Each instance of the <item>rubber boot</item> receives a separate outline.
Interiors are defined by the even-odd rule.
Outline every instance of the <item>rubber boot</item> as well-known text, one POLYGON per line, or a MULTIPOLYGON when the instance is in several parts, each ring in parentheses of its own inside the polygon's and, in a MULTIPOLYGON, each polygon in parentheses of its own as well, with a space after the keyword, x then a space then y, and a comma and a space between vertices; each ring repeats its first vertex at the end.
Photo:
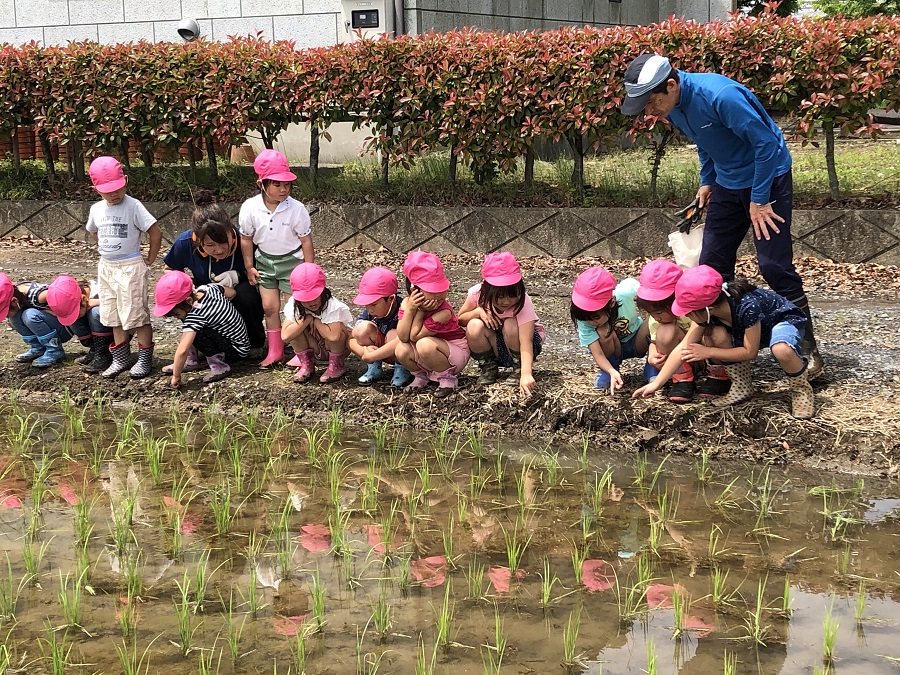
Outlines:
POLYGON ((412 381, 405 387, 404 391, 410 393, 415 393, 425 388, 429 384, 430 380, 428 376, 428 371, 422 370, 421 370, 410 373, 414 376, 412 381))
MULTIPOLYGON (((194 372, 200 369, 199 362, 199 355, 197 349, 192 345, 189 349, 185 363, 182 369, 182 373, 194 372)), ((168 364, 162 368, 162 372, 166 374, 171 374, 174 370, 174 364, 168 364)))
POLYGON ((38 336, 38 339, 44 348, 44 353, 32 362, 32 366, 38 368, 47 368, 63 360, 65 356, 65 352, 61 346, 56 332, 43 336, 38 336))
POLYGON ((452 366, 450 369, 437 374, 438 382, 438 389, 435 393, 435 398, 444 398, 450 396, 455 390, 458 385, 458 379, 453 372, 452 366))
POLYGON ((809 419, 813 417, 814 413, 814 393, 812 387, 809 382, 809 367, 807 367, 799 373, 791 375, 787 374, 787 382, 791 391, 792 403, 792 414, 795 418, 802 419, 809 419))
POLYGON ((154 345, 152 342, 149 346, 139 345, 138 356, 137 360, 130 370, 130 377, 134 379, 140 379, 148 376, 152 370, 152 364, 154 349, 154 345))
POLYGON ((818 349, 814 335, 813 322, 808 300, 804 292, 800 295, 795 297, 788 297, 787 299, 797 306, 805 314, 807 321, 800 345, 803 356, 807 359, 808 365, 806 369, 808 381, 815 379, 822 375, 825 366, 824 361, 818 349))
POLYGON ((659 374, 659 369, 652 365, 647 361, 645 360, 643 368, 643 378, 645 382, 649 383, 654 381, 659 374))
POLYGON ((15 357, 15 361, 22 363, 30 363, 44 354, 44 348, 37 336, 33 335, 20 336, 29 348, 27 351, 20 354, 15 357))
POLYGON ((96 348, 94 359, 84 367, 83 372, 90 374, 96 374, 104 372, 112 363, 113 358, 110 352, 110 346, 113 339, 111 335, 98 335, 94 334, 94 344, 96 348))
POLYGON ((325 371, 319 379, 320 383, 326 384, 334 382, 342 378, 346 372, 345 363, 347 352, 337 353, 329 352, 328 357, 328 365, 325 371))
POLYGON ((499 370, 496 356, 493 350, 491 349, 485 352, 472 352, 471 356, 478 364, 480 368, 480 374, 476 381, 477 386, 485 386, 497 382, 499 375, 499 370))
POLYGON ((715 406, 729 406, 749 399, 752 395, 751 368, 750 362, 741 362, 725 366, 724 369, 731 381, 731 385, 728 393, 712 401, 715 406))
POLYGON ((313 349, 308 349, 295 354, 300 364, 293 378, 295 382, 304 383, 308 381, 312 376, 314 372, 313 349))
POLYGON ((393 372, 390 386, 399 388, 403 387, 411 381, 413 377, 409 370, 404 366, 398 362, 396 362, 393 368, 393 372))
POLYGON ((268 348, 267 357, 258 365, 262 369, 268 369, 281 362, 284 357, 284 344, 281 338, 281 332, 279 328, 278 330, 266 330, 268 348))
POLYGON ((725 395, 729 390, 732 385, 725 368, 722 365, 714 364, 707 362, 706 367, 707 378, 697 386, 697 394, 702 398, 712 397, 725 395))
POLYGON ((695 393, 695 382, 694 371, 690 364, 683 362, 679 368, 673 375, 671 379, 671 385, 666 395, 669 400, 675 403, 688 403, 692 401, 695 393))
POLYGON ((101 373, 102 377, 109 379, 114 378, 129 368, 131 364, 131 358, 130 339, 126 339, 126 341, 118 345, 111 344, 110 351, 112 359, 108 368, 101 373))
POLYGON ((88 351, 74 360, 76 364, 84 366, 90 363, 96 357, 98 343, 92 335, 84 339, 80 338, 79 339, 82 345, 88 348, 88 351))
POLYGON ((230 366, 224 359, 224 353, 218 354, 206 357, 206 360, 210 370, 210 374, 204 375, 202 379, 204 383, 210 383, 218 381, 227 377, 231 370, 230 366))
POLYGON ((375 361, 377 362, 370 363, 365 373, 361 376, 358 379, 359 384, 366 386, 378 381, 384 377, 384 374, 382 361, 375 361))

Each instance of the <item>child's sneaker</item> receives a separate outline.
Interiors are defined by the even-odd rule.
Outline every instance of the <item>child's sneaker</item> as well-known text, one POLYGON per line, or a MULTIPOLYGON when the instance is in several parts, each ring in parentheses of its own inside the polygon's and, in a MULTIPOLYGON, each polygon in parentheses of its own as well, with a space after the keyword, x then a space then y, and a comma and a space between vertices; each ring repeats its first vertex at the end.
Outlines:
POLYGON ((692 401, 695 393, 695 385, 694 370, 690 364, 682 363, 678 370, 674 373, 671 379, 671 385, 668 390, 666 395, 669 400, 675 403, 688 403, 692 401))
POLYGON ((705 398, 722 396, 728 393, 732 385, 731 380, 728 375, 724 366, 707 363, 706 369, 707 373, 707 378, 696 387, 697 393, 700 397, 705 398))

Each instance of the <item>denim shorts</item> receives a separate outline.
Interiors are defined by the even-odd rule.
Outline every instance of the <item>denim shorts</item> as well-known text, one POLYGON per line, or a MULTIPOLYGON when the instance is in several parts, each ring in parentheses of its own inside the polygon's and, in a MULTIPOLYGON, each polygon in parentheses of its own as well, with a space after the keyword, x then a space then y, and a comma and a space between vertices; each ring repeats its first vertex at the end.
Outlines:
POLYGON ((803 358, 801 346, 801 335, 797 328, 787 321, 776 324, 772 329, 769 344, 770 348, 778 343, 785 343, 791 347, 799 357, 803 358))

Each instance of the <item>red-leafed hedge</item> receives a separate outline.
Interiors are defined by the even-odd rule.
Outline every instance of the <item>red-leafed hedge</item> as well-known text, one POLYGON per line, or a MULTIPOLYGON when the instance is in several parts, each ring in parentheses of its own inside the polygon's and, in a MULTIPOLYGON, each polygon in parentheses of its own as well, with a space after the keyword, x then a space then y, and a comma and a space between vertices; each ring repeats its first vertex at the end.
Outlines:
POLYGON ((269 43, 257 38, 235 38, 223 43, 140 43, 105 46, 84 42, 62 47, 0 46, 0 136, 9 138, 16 128, 35 126, 60 143, 78 140, 86 153, 121 153, 132 142, 148 153, 201 138, 220 143, 237 142, 250 132, 270 140, 291 123, 306 122, 323 131, 336 120, 352 120, 372 127, 371 148, 402 164, 440 145, 484 174, 510 169, 540 138, 567 139, 577 151, 624 134, 649 134, 653 120, 625 118, 618 111, 624 91, 621 78, 630 59, 646 50, 666 53, 680 69, 719 71, 748 85, 767 106, 789 115, 800 134, 813 135, 816 122, 858 131, 873 131, 867 112, 872 108, 895 108, 900 98, 900 18, 878 17, 858 20, 781 18, 768 14, 705 24, 672 20, 645 27, 564 29, 542 33, 503 34, 467 31, 370 41, 299 51, 289 42, 269 43))

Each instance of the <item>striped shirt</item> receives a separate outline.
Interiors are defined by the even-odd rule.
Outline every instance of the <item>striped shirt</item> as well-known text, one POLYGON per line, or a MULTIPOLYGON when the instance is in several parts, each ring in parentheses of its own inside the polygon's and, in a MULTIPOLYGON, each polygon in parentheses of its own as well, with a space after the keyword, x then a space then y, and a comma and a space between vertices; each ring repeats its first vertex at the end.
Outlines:
POLYGON ((221 286, 214 285, 200 286, 196 290, 205 294, 202 298, 194 304, 192 309, 183 320, 183 332, 199 332, 204 328, 208 328, 219 334, 233 345, 238 354, 243 357, 247 355, 249 350, 249 340, 245 322, 234 306, 225 296, 221 286))
POLYGON ((28 288, 25 292, 26 299, 29 304, 29 307, 22 307, 22 309, 33 308, 43 311, 50 311, 49 303, 40 301, 39 298, 40 294, 48 290, 49 286, 47 284, 43 284, 36 282, 28 282, 28 288))

